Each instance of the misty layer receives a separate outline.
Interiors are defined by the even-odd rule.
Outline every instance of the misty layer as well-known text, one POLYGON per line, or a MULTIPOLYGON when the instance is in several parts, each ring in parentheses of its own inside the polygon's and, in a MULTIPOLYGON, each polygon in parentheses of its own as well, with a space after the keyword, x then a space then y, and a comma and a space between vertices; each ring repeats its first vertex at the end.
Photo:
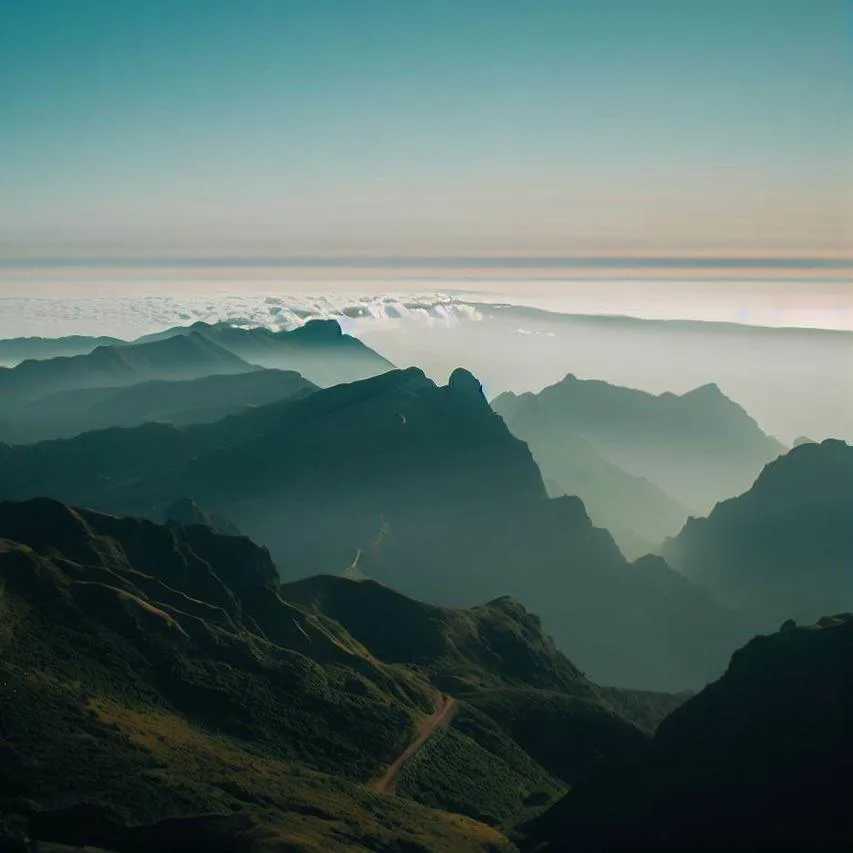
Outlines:
POLYGON ((853 835, 837 781, 850 771, 849 617, 822 617, 852 609, 851 448, 841 440, 799 440, 790 452, 715 384, 657 394, 569 375, 543 390, 488 398, 474 373, 455 367, 443 385, 416 367, 400 369, 331 322, 312 322, 290 333, 199 323, 133 341, 8 341, 0 349, 19 363, 0 372, 0 787, 0 844, 54 852, 86 846, 121 853, 152 849, 183 851, 365 850, 409 851, 718 850, 741 843, 767 853, 786 839, 797 849, 840 849, 853 835), (714 802, 714 832, 704 827, 714 802))

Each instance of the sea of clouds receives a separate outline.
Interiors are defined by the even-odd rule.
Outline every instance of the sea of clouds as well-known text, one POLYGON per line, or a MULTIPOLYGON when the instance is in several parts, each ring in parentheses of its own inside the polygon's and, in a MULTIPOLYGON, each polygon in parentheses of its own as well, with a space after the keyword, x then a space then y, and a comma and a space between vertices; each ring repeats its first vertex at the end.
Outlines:
POLYGON ((451 325, 463 320, 481 319, 477 306, 459 296, 445 293, 363 295, 343 294, 271 294, 263 292, 222 292, 204 294, 61 297, 0 297, 0 338, 36 336, 55 337, 70 335, 112 336, 129 339, 177 325, 188 325, 200 321, 211 323, 223 322, 246 327, 264 326, 275 330, 292 329, 313 318, 338 319, 345 331, 356 334, 401 321, 414 321, 425 325, 440 324, 451 325))

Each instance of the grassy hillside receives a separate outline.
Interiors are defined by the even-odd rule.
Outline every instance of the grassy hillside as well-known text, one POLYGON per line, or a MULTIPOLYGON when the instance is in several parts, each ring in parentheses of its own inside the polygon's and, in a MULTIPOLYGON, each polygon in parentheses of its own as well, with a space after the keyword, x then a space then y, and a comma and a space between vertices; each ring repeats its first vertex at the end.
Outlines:
POLYGON ((268 552, 242 537, 221 535, 203 524, 169 525, 78 510, 46 499, 0 504, 0 811, 26 816, 35 834, 48 841, 128 851, 152 836, 161 844, 208 844, 212 825, 202 815, 242 815, 236 823, 214 824, 242 850, 264 850, 286 841, 296 850, 481 851, 505 849, 502 830, 539 812, 606 757, 633 755, 647 739, 631 722, 615 713, 592 683, 558 652, 535 618, 509 598, 463 612, 421 604, 374 583, 324 577, 281 588, 268 552), (403 765, 393 798, 372 792, 369 786, 410 743, 441 697, 452 692, 462 698, 458 714, 403 765), (543 737, 575 739, 576 745, 547 755, 543 737), (560 699, 585 711, 576 716, 548 711, 560 699))

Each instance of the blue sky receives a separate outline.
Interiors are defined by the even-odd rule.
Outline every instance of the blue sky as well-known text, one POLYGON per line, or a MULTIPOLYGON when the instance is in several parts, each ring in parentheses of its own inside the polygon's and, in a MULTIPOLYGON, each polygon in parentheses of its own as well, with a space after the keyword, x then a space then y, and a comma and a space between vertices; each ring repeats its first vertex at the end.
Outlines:
POLYGON ((240 0, 0 0, 0 256, 328 255, 661 254, 845 254, 850 249, 853 124, 853 9, 839 0, 240 0))

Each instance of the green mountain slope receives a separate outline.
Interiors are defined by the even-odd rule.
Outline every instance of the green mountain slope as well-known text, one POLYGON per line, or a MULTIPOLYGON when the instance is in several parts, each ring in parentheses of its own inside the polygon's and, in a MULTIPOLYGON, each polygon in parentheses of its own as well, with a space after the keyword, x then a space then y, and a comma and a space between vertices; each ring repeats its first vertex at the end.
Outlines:
MULTIPOLYGON (((373 583, 324 576, 280 588, 269 554, 241 536, 222 536, 204 524, 168 525, 74 509, 48 499, 0 504, 0 809, 24 814, 41 839, 131 849, 133 825, 155 823, 163 833, 167 818, 245 812, 250 823, 222 828, 302 840, 305 851, 344 841, 354 849, 499 850, 504 842, 494 829, 443 813, 451 809, 501 828, 537 812, 605 759, 625 758, 643 749, 647 736, 609 704, 597 687, 558 652, 531 615, 509 598, 463 612, 421 604, 373 583), (368 786, 405 748, 444 695, 458 704, 458 713, 402 768, 395 801, 371 792, 368 786), (546 735, 570 744, 551 755, 543 748, 546 735)), ((204 824, 195 823, 187 831, 204 833, 204 824)))
POLYGON ((257 849, 274 849, 271 839, 297 850, 349 849, 498 850, 503 843, 498 833, 482 825, 374 794, 363 783, 379 774, 385 762, 408 742, 418 719, 431 710, 435 690, 413 673, 380 663, 334 622, 285 603, 275 591, 275 574, 267 554, 244 538, 220 536, 203 527, 159 527, 148 522, 76 511, 50 501, 0 505, 0 671, 0 714, 3 736, 0 746, 0 810, 25 812, 44 839, 109 846, 110 832, 98 826, 115 818, 121 826, 212 813, 246 812, 263 830, 257 849), (94 816, 89 837, 73 810, 86 806, 94 816))

